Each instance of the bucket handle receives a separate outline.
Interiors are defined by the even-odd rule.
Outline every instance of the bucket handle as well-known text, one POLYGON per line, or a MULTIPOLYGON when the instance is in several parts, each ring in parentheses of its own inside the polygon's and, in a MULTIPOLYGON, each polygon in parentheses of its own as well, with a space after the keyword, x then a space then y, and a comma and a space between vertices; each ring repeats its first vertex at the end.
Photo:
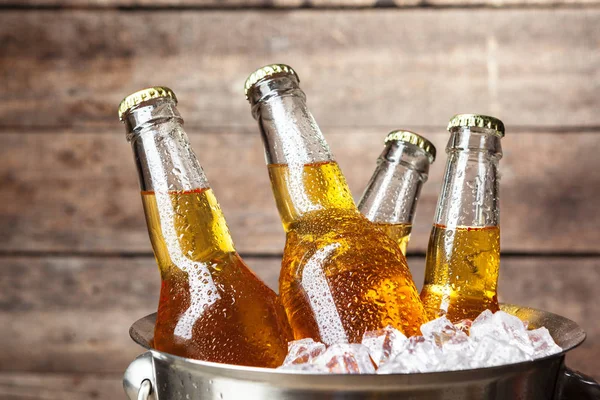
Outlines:
POLYGON ((128 367, 125 372, 123 379, 123 387, 127 396, 131 400, 157 400, 154 389, 154 371, 151 352, 145 352, 136 358, 128 367))
POLYGON ((600 400, 600 384, 590 377, 580 372, 571 369, 565 366, 562 371, 559 377, 557 395, 557 400, 600 400))

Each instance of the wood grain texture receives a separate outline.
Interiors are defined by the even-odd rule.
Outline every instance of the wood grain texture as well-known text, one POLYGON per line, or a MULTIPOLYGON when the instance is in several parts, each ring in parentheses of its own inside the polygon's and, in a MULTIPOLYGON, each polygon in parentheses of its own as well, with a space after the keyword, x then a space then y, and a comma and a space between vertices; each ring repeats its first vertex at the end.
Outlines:
POLYGON ((600 77, 598 43, 600 38, 599 9, 434 10, 306 11, 216 11, 212 12, 184 11, 133 12, 127 11, 3 11, 0 16, 0 76, 5 83, 0 101, 1 126, 58 127, 114 123, 118 102, 126 95, 143 87, 160 84, 173 87, 181 101, 181 111, 190 126, 211 127, 254 127, 242 90, 243 81, 255 67, 274 62, 287 62, 296 68, 318 122, 325 127, 355 127, 402 125, 443 127, 451 115, 458 112, 477 112, 500 116, 510 126, 600 126, 600 77))
POLYGON ((0 5, 19 7, 39 7, 84 8, 141 7, 153 9, 160 8, 190 8, 199 9, 206 8, 213 9, 276 8, 290 9, 299 8, 356 8, 395 7, 399 8, 410 7, 504 7, 508 6, 545 7, 593 5, 599 4, 598 0, 0 0, 0 5))
MULTIPOLYGON (((33 251, 42 252, 151 253, 142 209, 133 158, 121 127, 115 124, 113 132, 97 131, 69 133, 57 130, 34 133, 7 131, 1 135, 0 158, 0 203, 0 250, 15 252, 33 251)), ((501 161, 501 203, 502 247, 504 252, 597 253, 600 240, 600 217, 596 209, 600 185, 600 159, 597 155, 599 135, 592 132, 559 134, 538 132, 509 132, 503 140, 504 157, 501 161)), ((272 195, 258 131, 216 132, 190 129, 191 140, 223 209, 239 252, 247 254, 281 253, 284 242, 284 235, 272 195)), ((352 130, 329 129, 325 135, 345 174, 356 199, 361 195, 374 169, 387 129, 352 130)), ((419 201, 409 252, 423 253, 426 248, 446 161, 443 149, 448 138, 446 132, 426 130, 424 134, 438 147, 439 158, 433 165, 419 201)))
MULTIPOLYGON (((0 335, 3 339, 3 350, 0 354, 0 371, 19 371, 65 373, 121 373, 141 350, 128 337, 127 330, 133 321, 155 310, 158 296, 159 282, 154 260, 150 257, 108 258, 84 257, 2 257, 0 262, 0 335)), ((536 307, 564 315, 580 323, 589 335, 585 345, 568 355, 569 366, 600 378, 600 304, 595 300, 597 283, 600 278, 600 258, 583 258, 505 257, 502 261, 500 284, 501 301, 536 307)), ((276 258, 259 258, 249 257, 245 260, 268 284, 276 286, 280 260, 276 258)), ((419 287, 423 279, 424 258, 412 257, 408 260, 419 287)))
POLYGON ((87 374, 51 374, 29 373, 0 373, 0 399, 5 400, 93 400, 110 400, 125 399, 122 383, 122 375, 116 374, 105 375, 87 374))

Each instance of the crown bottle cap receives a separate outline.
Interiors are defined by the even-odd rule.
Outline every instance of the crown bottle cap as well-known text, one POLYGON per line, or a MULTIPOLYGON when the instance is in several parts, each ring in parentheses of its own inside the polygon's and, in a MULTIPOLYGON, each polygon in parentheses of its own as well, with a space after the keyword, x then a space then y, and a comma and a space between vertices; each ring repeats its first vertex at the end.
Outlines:
POLYGON ((394 130, 387 135, 384 142, 386 144, 393 141, 398 141, 412 144, 418 147, 427 153, 431 158, 431 162, 435 161, 436 153, 436 149, 434 145, 428 140, 422 136, 418 134, 411 131, 405 130, 394 130))
POLYGON ((473 127, 486 128, 494 130, 498 133, 500 137, 504 137, 505 133, 505 129, 504 125, 502 121, 494 117, 484 115, 476 114, 457 114, 450 119, 447 129, 450 130, 456 127, 473 127))
POLYGON ((249 99, 248 93, 253 87, 257 83, 265 78, 279 74, 289 74, 295 76, 299 83, 300 79, 294 70, 289 66, 285 64, 271 64, 262 67, 253 72, 246 80, 244 86, 244 90, 246 99, 249 99))
POLYGON ((122 121, 124 116, 127 111, 145 101, 158 98, 172 98, 177 104, 177 99, 174 92, 170 88, 163 86, 156 86, 137 91, 124 98, 119 105, 118 112, 119 119, 122 121))

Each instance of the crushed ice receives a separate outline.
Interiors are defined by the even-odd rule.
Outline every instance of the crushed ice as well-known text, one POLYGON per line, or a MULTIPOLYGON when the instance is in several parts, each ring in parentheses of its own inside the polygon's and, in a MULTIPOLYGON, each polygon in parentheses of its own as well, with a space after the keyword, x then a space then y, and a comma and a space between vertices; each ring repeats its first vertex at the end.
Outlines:
POLYGON ((555 343, 547 329, 543 327, 533 330, 527 330, 527 323, 514 316, 501 311, 495 313, 485 311, 473 321, 464 320, 454 324, 445 317, 438 318, 420 326, 423 336, 407 337, 401 332, 391 326, 378 330, 364 333, 361 344, 338 343, 328 347, 311 339, 305 339, 289 342, 288 355, 280 369, 297 372, 318 373, 377 373, 381 374, 402 373, 434 372, 489 367, 526 361, 551 355, 563 350, 555 343))

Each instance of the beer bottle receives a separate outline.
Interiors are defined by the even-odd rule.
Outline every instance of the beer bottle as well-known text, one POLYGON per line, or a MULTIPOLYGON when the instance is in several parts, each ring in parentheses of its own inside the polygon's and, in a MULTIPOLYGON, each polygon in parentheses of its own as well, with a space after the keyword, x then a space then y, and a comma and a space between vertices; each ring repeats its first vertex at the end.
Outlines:
POLYGON ((404 257, 397 244, 360 214, 353 200, 345 179, 329 149, 328 145, 306 105, 305 95, 299 86, 298 76, 288 65, 276 64, 257 69, 247 80, 245 86, 247 99, 251 102, 253 116, 258 121, 265 148, 266 158, 273 192, 286 235, 280 280, 280 296, 296 338, 312 338, 328 344, 339 342, 360 342, 363 332, 391 325, 410 335, 417 333, 424 318, 424 311, 404 257))
POLYGON ((417 202, 423 183, 427 181, 430 164, 435 160, 436 150, 432 143, 416 133, 404 130, 396 130, 389 133, 385 140, 385 147, 377 161, 377 167, 358 205, 359 210, 389 236, 397 242, 405 255, 411 232, 413 218, 416 208, 417 202))
POLYGON ((153 345, 158 350, 185 357, 217 362, 252 366, 273 367, 279 366, 287 354, 287 343, 292 336, 284 311, 275 293, 264 284, 246 265, 237 253, 220 207, 182 127, 183 121, 176 107, 177 101, 174 93, 166 87, 155 87, 135 92, 123 100, 119 108, 119 117, 126 124, 128 142, 132 145, 142 191, 141 195, 149 233, 162 281, 153 345))
POLYGON ((499 120, 489 116, 470 114, 461 114, 453 117, 447 127, 451 134, 447 147, 448 159, 443 184, 427 251, 425 279, 421 295, 426 310, 430 319, 446 314, 449 319, 455 322, 466 318, 473 319, 486 309, 498 311, 497 288, 500 254, 499 201, 499 182, 498 163, 502 156, 501 139, 504 135, 504 124, 499 120))

